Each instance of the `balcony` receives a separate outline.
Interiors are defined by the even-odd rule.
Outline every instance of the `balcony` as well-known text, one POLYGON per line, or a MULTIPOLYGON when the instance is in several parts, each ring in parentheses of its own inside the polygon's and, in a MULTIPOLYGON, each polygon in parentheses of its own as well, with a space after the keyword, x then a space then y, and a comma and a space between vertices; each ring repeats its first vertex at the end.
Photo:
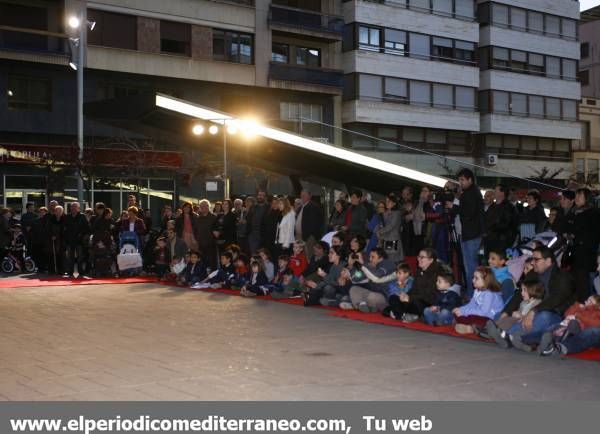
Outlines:
POLYGON ((343 70, 317 68, 286 64, 277 62, 270 62, 269 73, 269 80, 275 80, 289 82, 296 82, 331 88, 337 88, 335 93, 341 93, 341 89, 343 85, 343 70))
POLYGON ((64 55, 68 54, 67 44, 66 40, 67 36, 65 34, 43 30, 16 27, 0 25, 0 50, 4 51, 25 52, 38 54, 59 55, 64 55))
POLYGON ((342 40, 344 21, 342 16, 325 14, 317 12, 271 4, 270 6, 268 19, 271 29, 289 33, 315 37, 328 40, 333 42, 342 40))

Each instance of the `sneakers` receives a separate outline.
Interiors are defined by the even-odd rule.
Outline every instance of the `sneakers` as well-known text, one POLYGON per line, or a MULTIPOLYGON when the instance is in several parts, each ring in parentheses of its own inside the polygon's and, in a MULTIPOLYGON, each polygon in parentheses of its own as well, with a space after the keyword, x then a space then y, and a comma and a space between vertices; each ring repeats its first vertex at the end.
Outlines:
POLYGON ((533 351, 533 347, 523 342, 521 336, 519 335, 510 335, 510 341, 515 348, 525 352, 531 352, 533 351))
POLYGON ((552 332, 547 332, 542 335, 537 351, 538 355, 543 356, 547 356, 552 355, 555 351, 555 346, 554 337, 552 332))
POLYGON ((402 316, 402 322, 407 323, 411 323, 417 321, 419 318, 419 316, 415 314, 405 313, 402 316))
POLYGON ((349 302, 341 302, 339 305, 339 307, 343 310, 354 310, 354 306, 349 302))
POLYGON ((490 319, 486 324, 486 330, 488 335, 502 348, 506 349, 510 348, 511 344, 509 337, 506 332, 498 328, 496 324, 490 319))
POLYGON ((360 302, 358 306, 358 310, 363 313, 370 313, 370 309, 367 303, 368 302, 360 302))

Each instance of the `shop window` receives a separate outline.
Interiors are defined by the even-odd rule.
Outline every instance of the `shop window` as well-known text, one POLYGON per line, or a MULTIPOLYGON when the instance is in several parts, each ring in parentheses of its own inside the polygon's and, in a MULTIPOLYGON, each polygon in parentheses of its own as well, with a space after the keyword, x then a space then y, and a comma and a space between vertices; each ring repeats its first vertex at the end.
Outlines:
POLYGON ((587 160, 588 172, 588 181, 593 184, 596 184, 600 182, 599 178, 600 172, 600 160, 596 159, 589 159, 587 160))
POLYGON ((377 137, 383 140, 378 140, 378 148, 382 150, 394 151, 398 149, 398 145, 396 143, 398 136, 398 132, 396 128, 384 127, 378 127, 377 130, 377 137))
POLYGON ((527 136, 523 136, 521 142, 521 149, 523 154, 530 155, 534 155, 534 154, 537 149, 537 138, 535 137, 527 136))
POLYGON ((424 141, 425 130, 422 128, 403 128, 402 132, 404 141, 410 143, 423 143, 424 141))
POLYGON ((576 159, 576 181, 580 183, 584 183, 585 181, 585 160, 583 159, 576 159))

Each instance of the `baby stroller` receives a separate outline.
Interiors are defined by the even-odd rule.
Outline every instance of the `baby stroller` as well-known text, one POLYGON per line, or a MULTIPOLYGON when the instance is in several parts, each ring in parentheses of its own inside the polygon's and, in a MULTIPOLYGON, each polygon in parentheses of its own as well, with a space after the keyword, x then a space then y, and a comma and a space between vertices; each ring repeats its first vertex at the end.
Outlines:
POLYGON ((10 246, 5 248, 1 266, 1 270, 6 273, 11 273, 15 271, 32 273, 36 271, 36 265, 33 259, 27 255, 27 249, 25 237, 21 231, 21 226, 18 224, 12 227, 11 230, 13 239, 10 246))
POLYGON ((90 261, 92 265, 94 277, 103 277, 112 276, 114 273, 113 266, 114 262, 113 251, 110 236, 97 240, 91 239, 90 257, 90 261))
POLYGON ((143 265, 142 257, 140 253, 140 243, 138 235, 134 232, 130 231, 125 231, 120 234, 119 243, 119 253, 117 256, 117 264, 120 273, 125 275, 132 276, 139 274, 142 271, 143 265))

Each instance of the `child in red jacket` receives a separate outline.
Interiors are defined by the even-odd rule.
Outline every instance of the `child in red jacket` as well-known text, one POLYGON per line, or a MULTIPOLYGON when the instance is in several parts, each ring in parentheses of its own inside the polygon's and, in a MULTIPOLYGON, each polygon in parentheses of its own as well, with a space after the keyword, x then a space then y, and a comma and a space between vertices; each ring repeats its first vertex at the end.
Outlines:
POLYGON ((293 246, 293 255, 290 257, 288 266, 296 277, 300 277, 307 267, 308 263, 307 257, 305 251, 305 243, 301 240, 297 240, 293 246))

